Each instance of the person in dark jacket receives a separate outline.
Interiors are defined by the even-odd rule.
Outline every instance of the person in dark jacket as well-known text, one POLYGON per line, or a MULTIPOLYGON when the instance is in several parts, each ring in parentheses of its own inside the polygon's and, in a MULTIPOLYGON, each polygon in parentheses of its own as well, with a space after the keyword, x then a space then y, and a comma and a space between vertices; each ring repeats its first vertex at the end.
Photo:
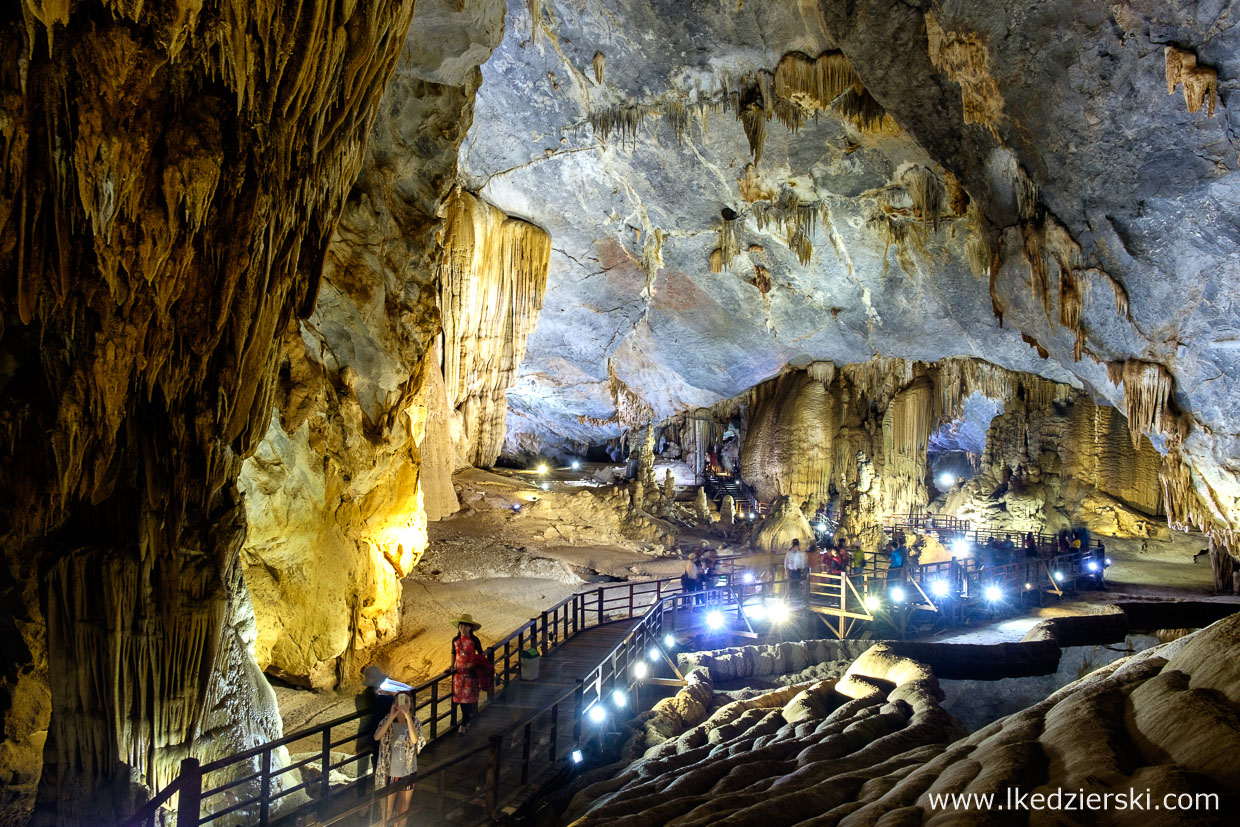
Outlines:
POLYGON ((380 686, 389 676, 378 666, 372 663, 363 670, 362 677, 365 688, 355 701, 355 709, 364 715, 359 722, 359 734, 358 749, 372 752, 372 760, 377 760, 379 746, 376 731, 380 723, 389 717, 395 701, 395 695, 381 690, 380 686))

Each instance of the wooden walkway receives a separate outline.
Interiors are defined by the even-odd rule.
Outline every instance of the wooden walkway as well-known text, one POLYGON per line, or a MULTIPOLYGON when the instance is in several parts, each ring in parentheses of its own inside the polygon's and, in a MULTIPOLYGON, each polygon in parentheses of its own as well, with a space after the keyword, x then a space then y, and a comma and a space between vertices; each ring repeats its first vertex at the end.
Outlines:
MULTIPOLYGON (((539 751, 549 760, 535 762, 520 790, 524 790, 555 765, 551 758, 571 753, 580 734, 580 716, 572 699, 586 676, 634 629, 638 620, 626 620, 596 626, 578 633, 547 655, 539 658, 539 677, 535 680, 518 679, 507 686, 502 694, 481 706, 467 733, 449 735, 430 743, 419 756, 419 767, 426 770, 445 763, 449 768, 414 789, 413 808, 420 813, 417 824, 479 824, 489 820, 485 806, 488 783, 494 785, 496 780, 488 775, 493 739, 500 739, 501 754, 534 759, 539 751), (570 698, 553 712, 537 714, 565 696, 570 698), (535 716, 528 726, 522 720, 535 716)), ((510 809, 522 803, 520 795, 498 796, 497 807, 510 809)), ((500 766, 519 763, 501 757, 500 766)))

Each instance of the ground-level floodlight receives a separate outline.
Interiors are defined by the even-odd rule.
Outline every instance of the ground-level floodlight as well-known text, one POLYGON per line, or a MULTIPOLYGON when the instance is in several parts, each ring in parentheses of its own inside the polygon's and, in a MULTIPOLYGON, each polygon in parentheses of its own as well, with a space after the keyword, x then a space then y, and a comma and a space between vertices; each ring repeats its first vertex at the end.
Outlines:
POLYGON ((582 466, 579 460, 575 459, 571 461, 570 466, 573 470, 578 470, 582 466))
POLYGON ((549 471, 547 463, 542 463, 537 466, 537 472, 541 475, 545 475, 549 471))
POLYGON ((657 647, 651 647, 648 651, 647 656, 649 661, 653 662, 657 662, 660 657, 660 653, 657 647))
POLYGON ((990 586, 985 589, 985 596, 988 601, 994 602, 1000 600, 1002 597, 1002 593, 1001 589, 995 586, 990 586))
POLYGON ((1054 571, 1053 576, 1054 580, 1059 581, 1063 581, 1063 574, 1058 571, 1054 571))
POLYGON ((955 481, 954 476, 948 473, 939 474, 938 481, 939 487, 943 489, 950 489, 953 485, 955 481))
POLYGON ((712 630, 717 630, 723 627, 724 623, 723 614, 717 610, 712 610, 707 614, 706 619, 707 626, 712 630))
POLYGON ((579 749, 574 749, 571 753, 571 759, 574 764, 580 764, 584 759, 583 752, 579 749))
POLYGON ((767 616, 767 607, 759 602, 748 604, 743 610, 747 616, 755 620, 764 620, 767 616))
POLYGON ((745 572, 742 577, 743 583, 747 585, 754 583, 754 575, 750 572, 745 572))
POLYGON ((871 595, 865 598, 864 603, 866 608, 870 611, 875 611, 881 607, 881 600, 877 596, 871 595))
POLYGON ((623 691, 619 689, 615 689, 612 694, 612 703, 618 708, 623 708, 627 706, 627 697, 623 691))
POLYGON ((904 589, 898 586, 896 586, 890 590, 890 596, 893 602, 900 603, 904 601, 906 596, 904 589))
POLYGON ((634 676, 637 680, 644 680, 648 675, 649 669, 646 663, 639 660, 634 666, 633 672, 634 676))
POLYGON ((590 720, 596 724, 600 724, 606 720, 607 713, 602 704, 596 704, 591 707, 588 713, 590 720))
POLYGON ((955 554, 962 555, 967 554, 969 547, 967 541, 958 538, 952 542, 952 550, 955 554))
POLYGON ((663 641, 666 647, 671 648, 675 646, 676 641, 674 635, 669 633, 664 636, 663 641))
POLYGON ((1090 561, 1087 565, 1088 570, 1092 572, 1097 572, 1099 569, 1098 563, 1095 561, 1090 561))
POLYGON ((779 624, 788 620, 790 612, 788 606, 781 600, 778 600, 770 602, 766 607, 769 613, 769 617, 773 623, 779 624))
POLYGON ((939 598, 945 598, 949 592, 949 586, 946 580, 936 580, 931 583, 931 591, 933 596, 939 598))

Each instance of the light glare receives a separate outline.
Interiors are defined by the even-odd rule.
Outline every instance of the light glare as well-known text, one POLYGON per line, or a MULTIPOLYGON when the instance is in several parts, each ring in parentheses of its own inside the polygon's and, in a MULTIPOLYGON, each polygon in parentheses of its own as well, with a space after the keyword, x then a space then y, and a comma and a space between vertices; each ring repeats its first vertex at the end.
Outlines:
POLYGON ((931 589, 932 593, 935 597, 942 598, 946 597, 949 591, 949 587, 946 581, 942 580, 936 580, 931 583, 931 589))
POLYGON ((990 586, 985 589, 985 596, 987 600, 992 602, 1000 600, 1002 593, 998 587, 994 586, 990 586))
POLYGON ((607 712, 601 704, 597 704, 589 709, 589 718, 595 723, 602 723, 606 718, 607 712))
POLYGON ((724 619, 722 613, 717 610, 711 610, 706 617, 707 626, 713 630, 719 630, 724 624, 724 619))
POLYGON ((634 667, 634 675, 636 679, 641 680, 647 677, 649 670, 647 664, 644 662, 638 661, 634 667))

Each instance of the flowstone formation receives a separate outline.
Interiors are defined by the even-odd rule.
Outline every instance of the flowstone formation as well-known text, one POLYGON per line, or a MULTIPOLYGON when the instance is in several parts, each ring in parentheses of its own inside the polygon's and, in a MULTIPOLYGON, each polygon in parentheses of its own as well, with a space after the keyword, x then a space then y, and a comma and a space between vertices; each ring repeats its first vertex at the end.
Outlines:
POLYGON ((1073 525, 1085 525, 1095 532, 1111 536, 1164 537, 1167 532, 1160 473, 1164 460, 1143 435, 1137 435, 1135 447, 1124 416, 1112 408, 1098 405, 1076 392, 1041 406, 1009 405, 992 420, 978 473, 957 490, 943 498, 937 509, 966 519, 983 528, 1023 531, 1056 530, 1073 525))
POLYGON ((611 779, 588 786, 577 795, 567 816, 574 825, 610 824, 639 825, 734 823, 791 824, 817 817, 824 823, 835 823, 846 814, 880 798, 910 769, 938 756, 963 730, 938 704, 943 696, 933 675, 923 666, 874 646, 853 663, 841 679, 829 679, 791 686, 716 706, 708 671, 691 672, 691 686, 672 700, 659 703, 635 745, 641 757, 611 779))
POLYGON ((3 679, 5 808, 28 808, 42 753, 41 823, 106 823, 132 811, 150 790, 168 782, 186 755, 206 760, 280 735, 280 720, 253 657, 254 631, 238 552, 246 533, 237 475, 267 426, 277 384, 278 340, 295 318, 313 311, 331 235, 358 168, 382 90, 395 65, 413 9, 413 2, 366 0, 352 4, 223 4, 17 3, 0 13, 0 141, 4 183, 0 194, 0 465, 0 537, 5 557, 5 625, 14 635, 3 679))
MULTIPOLYGON (((1240 615, 1233 615, 1202 630, 1101 667, 1028 708, 966 735, 940 704, 942 695, 931 669, 880 644, 830 641, 830 651, 855 659, 840 679, 812 680, 763 692, 715 693, 715 683, 726 675, 804 672, 816 649, 815 642, 747 647, 689 671, 689 685, 674 698, 659 703, 628 746, 631 763, 600 770, 575 797, 563 820, 574 825, 747 824, 860 825, 994 819, 992 812, 956 810, 931 798, 954 793, 989 795, 1005 804, 1009 788, 1027 797, 1064 792, 1112 796, 1108 814, 1170 824, 1196 817, 1213 824, 1234 804, 1239 781, 1231 756, 1240 745, 1235 709, 1240 697, 1240 674, 1231 653, 1240 635, 1240 615), (1147 795, 1139 813, 1113 804, 1116 796, 1147 795)), ((1037 813, 1015 813, 1015 821, 1036 820, 1037 813)))

